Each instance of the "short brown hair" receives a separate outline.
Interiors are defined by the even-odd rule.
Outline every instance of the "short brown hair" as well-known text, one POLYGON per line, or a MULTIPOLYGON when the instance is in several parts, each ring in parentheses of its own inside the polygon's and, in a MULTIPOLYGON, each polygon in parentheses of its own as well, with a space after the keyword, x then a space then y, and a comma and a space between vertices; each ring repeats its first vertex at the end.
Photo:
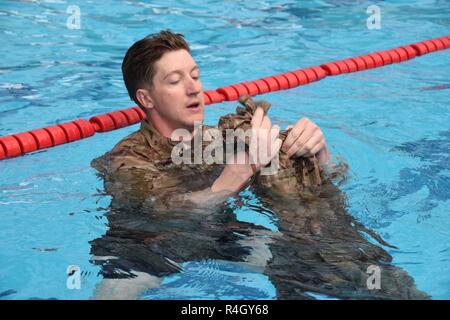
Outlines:
POLYGON ((158 33, 149 35, 133 44, 128 50, 124 58, 122 65, 122 73, 125 84, 130 97, 135 103, 142 107, 136 97, 136 92, 138 89, 151 87, 153 84, 153 78, 156 72, 154 65, 162 56, 166 52, 184 49, 191 53, 188 43, 184 40, 184 36, 179 33, 174 33, 169 30, 163 30, 158 33))

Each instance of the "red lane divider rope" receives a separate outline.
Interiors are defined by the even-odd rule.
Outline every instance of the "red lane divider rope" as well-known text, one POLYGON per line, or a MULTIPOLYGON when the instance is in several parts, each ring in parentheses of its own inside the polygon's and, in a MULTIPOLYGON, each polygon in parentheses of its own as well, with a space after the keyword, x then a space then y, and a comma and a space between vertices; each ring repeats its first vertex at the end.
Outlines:
MULTIPOLYGON (((204 91, 205 105, 236 100, 242 95, 255 95, 288 89, 318 81, 328 76, 332 76, 375 68, 394 63, 399 63, 429 53, 450 48, 450 36, 444 36, 400 47, 336 61, 320 65, 288 72, 255 80, 222 87, 215 90, 204 91)), ((18 156, 38 150, 83 139, 91 136, 98 132, 106 132, 138 123, 147 117, 141 108, 135 107, 94 116, 88 120, 82 119, 11 135, 0 137, 0 160, 18 156)))
POLYGON ((331 76, 365 70, 375 68, 394 63, 397 63, 412 59, 418 56, 436 51, 450 48, 450 36, 441 37, 396 48, 341 60, 332 62, 318 66, 302 69, 267 77, 257 80, 230 85, 214 90, 205 91, 205 104, 211 104, 220 102, 237 100, 239 96, 245 94, 254 95, 281 90, 288 89, 323 79, 327 76, 331 76))
POLYGON ((138 107, 134 107, 127 109, 108 113, 92 117, 89 121, 84 119, 77 120, 26 132, 0 137, 0 159, 15 157, 23 154, 50 147, 75 141, 92 136, 97 132, 104 132, 109 131, 137 123, 145 118, 145 113, 138 107))

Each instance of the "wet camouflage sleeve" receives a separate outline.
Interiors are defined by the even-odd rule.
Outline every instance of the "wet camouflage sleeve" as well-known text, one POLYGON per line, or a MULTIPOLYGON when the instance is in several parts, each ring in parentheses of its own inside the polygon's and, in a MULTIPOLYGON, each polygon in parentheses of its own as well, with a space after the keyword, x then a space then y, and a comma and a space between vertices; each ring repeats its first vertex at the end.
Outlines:
POLYGON ((144 136, 138 132, 121 141, 112 151, 94 160, 92 165, 104 180, 105 192, 113 197, 114 206, 137 207, 145 207, 149 209, 168 210, 181 210, 212 206, 222 203, 226 198, 227 192, 216 193, 211 190, 211 186, 223 170, 223 166, 217 165, 175 165, 170 158, 170 153, 162 146, 158 148, 152 148, 147 144, 144 136))

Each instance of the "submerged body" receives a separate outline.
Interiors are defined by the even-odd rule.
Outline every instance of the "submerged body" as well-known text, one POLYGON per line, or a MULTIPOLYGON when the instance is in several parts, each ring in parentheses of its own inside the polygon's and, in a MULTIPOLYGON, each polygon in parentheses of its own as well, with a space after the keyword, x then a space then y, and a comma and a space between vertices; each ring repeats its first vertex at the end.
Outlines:
MULTIPOLYGON (((252 189, 265 206, 277 215, 279 232, 282 236, 275 239, 269 246, 273 256, 265 271, 277 288, 277 297, 284 299, 307 299, 306 292, 318 292, 334 297, 344 298, 425 299, 429 297, 416 289, 412 278, 404 271, 391 264, 392 258, 386 251, 368 241, 361 233, 365 233, 383 245, 391 247, 376 234, 357 222, 346 210, 345 196, 339 188, 332 183, 332 179, 344 174, 348 167, 344 164, 335 165, 322 168, 315 156, 308 157, 290 158, 280 149, 279 160, 279 169, 275 175, 258 175, 257 180, 252 189), (374 267, 380 271, 380 287, 374 290, 368 283, 370 271, 374 267)), ((265 101, 254 102, 249 96, 242 96, 239 100, 246 109, 238 107, 235 114, 226 115, 219 120, 220 129, 250 129, 251 118, 258 106, 263 108, 266 113, 271 105, 265 101)), ((284 142, 290 131, 282 131, 279 136, 284 142)))
MULTIPOLYGON (((104 236, 92 242, 93 263, 101 264, 104 278, 134 279, 138 273, 144 273, 159 278, 181 271, 180 263, 194 260, 215 259, 244 263, 256 268, 268 276, 276 288, 278 299, 310 299, 309 292, 326 294, 332 297, 347 299, 369 299, 373 298, 392 299, 427 299, 427 295, 417 290, 411 277, 404 271, 391 264, 392 257, 383 249, 367 240, 361 232, 365 232, 387 246, 379 237, 356 222, 346 210, 345 196, 331 181, 332 171, 321 168, 314 157, 293 160, 280 153, 280 170, 273 176, 258 176, 247 185, 277 217, 277 232, 249 223, 239 221, 227 203, 216 203, 214 193, 205 193, 211 197, 210 205, 198 207, 195 193, 207 189, 220 173, 223 165, 175 165, 170 158, 170 151, 174 145, 169 139, 162 136, 148 123, 144 121, 140 130, 121 141, 112 151, 92 162, 104 179, 106 192, 112 196, 111 210, 108 214, 109 229, 104 236), (367 272, 370 266, 380 267, 381 283, 380 289, 370 290, 366 284, 369 276, 367 272)), ((223 117, 219 123, 221 129, 248 125, 252 115, 251 100, 244 100, 247 110, 238 109, 238 113, 223 117)))

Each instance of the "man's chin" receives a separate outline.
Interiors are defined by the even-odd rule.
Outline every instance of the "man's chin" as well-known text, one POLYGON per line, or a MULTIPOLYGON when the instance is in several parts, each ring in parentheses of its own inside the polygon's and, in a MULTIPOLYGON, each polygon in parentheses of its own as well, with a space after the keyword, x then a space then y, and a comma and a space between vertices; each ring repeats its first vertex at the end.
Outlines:
POLYGON ((194 127, 198 127, 198 126, 203 124, 203 118, 199 118, 197 121, 197 119, 192 121, 186 122, 183 124, 183 128, 191 132, 196 128, 194 127))
POLYGON ((204 113, 202 112, 197 113, 199 114, 193 114, 189 116, 189 120, 186 124, 192 127, 196 124, 198 123, 202 123, 204 120, 204 113))

